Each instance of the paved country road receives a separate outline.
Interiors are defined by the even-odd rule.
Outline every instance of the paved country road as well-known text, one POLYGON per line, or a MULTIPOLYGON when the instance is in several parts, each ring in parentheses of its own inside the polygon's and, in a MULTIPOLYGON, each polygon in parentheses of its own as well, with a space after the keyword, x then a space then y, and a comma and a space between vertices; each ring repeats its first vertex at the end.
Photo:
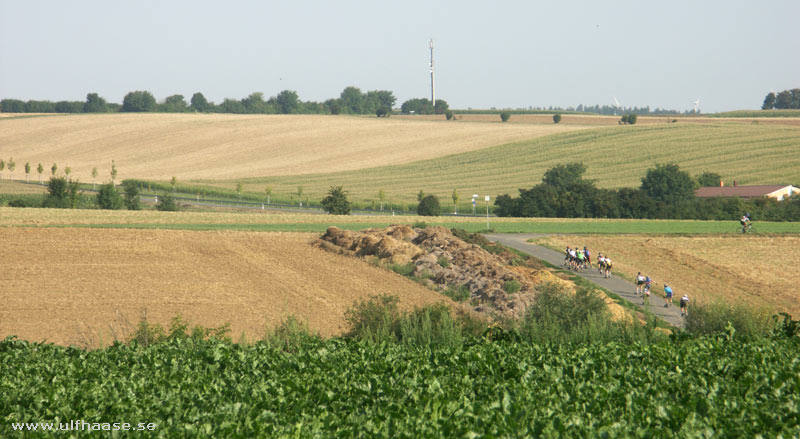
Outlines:
MULTIPOLYGON (((650 304, 646 306, 642 305, 643 299, 635 295, 635 284, 613 275, 610 279, 603 278, 595 268, 576 273, 593 283, 602 287, 616 294, 622 298, 648 311, 674 326, 683 327, 683 322, 676 297, 674 306, 664 308, 664 299, 653 294, 650 299, 650 304)), ((495 234, 484 234, 487 239, 523 252, 537 258, 548 262, 556 266, 562 266, 564 259, 563 253, 541 246, 526 241, 529 239, 544 236, 540 234, 495 234)), ((594 250, 593 255, 598 253, 594 250)))

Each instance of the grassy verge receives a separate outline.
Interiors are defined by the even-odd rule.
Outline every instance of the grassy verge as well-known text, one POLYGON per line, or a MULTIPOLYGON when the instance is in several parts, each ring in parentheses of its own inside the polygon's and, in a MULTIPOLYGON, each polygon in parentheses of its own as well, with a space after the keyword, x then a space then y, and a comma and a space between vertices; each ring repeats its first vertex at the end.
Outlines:
MULTIPOLYGON (((552 221, 542 222, 534 221, 511 222, 507 221, 491 223, 491 231, 498 233, 585 234, 677 235, 736 234, 737 223, 733 221, 693 221, 689 222, 673 221, 606 221, 602 220, 574 222, 567 220, 560 222, 552 221)), ((321 214, 317 220, 300 219, 296 222, 286 221, 271 224, 269 216, 264 216, 264 223, 171 223, 154 221, 150 222, 128 222, 40 224, 39 227, 125 228, 142 229, 213 230, 282 231, 315 232, 324 232, 328 227, 333 226, 349 230, 362 230, 367 228, 382 227, 394 224, 413 223, 412 217, 394 217, 382 215, 371 217, 361 217, 356 221, 348 221, 348 217, 337 217, 321 214)), ((471 233, 486 232, 486 224, 479 218, 472 219, 462 218, 455 222, 441 217, 436 219, 425 218, 429 225, 463 229, 471 233)), ((758 227, 760 235, 800 234, 800 223, 759 223, 758 227)))

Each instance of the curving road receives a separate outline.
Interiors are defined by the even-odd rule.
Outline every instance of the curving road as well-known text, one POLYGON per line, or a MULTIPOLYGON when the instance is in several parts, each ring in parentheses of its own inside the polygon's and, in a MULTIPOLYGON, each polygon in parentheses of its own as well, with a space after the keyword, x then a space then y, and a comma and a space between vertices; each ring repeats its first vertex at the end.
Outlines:
MULTIPOLYGON (((635 295, 635 284, 613 275, 610 279, 604 279, 596 269, 590 269, 576 273, 586 279, 610 291, 641 308, 643 308, 674 326, 683 327, 684 320, 681 316, 679 307, 677 303, 678 298, 674 298, 676 304, 670 307, 665 307, 663 298, 651 294, 650 303, 646 306, 642 304, 642 298, 635 295)), ((530 239, 545 236, 541 234, 485 234, 484 236, 491 241, 497 242, 558 266, 562 266, 564 259, 563 253, 541 246, 526 241, 530 239)))

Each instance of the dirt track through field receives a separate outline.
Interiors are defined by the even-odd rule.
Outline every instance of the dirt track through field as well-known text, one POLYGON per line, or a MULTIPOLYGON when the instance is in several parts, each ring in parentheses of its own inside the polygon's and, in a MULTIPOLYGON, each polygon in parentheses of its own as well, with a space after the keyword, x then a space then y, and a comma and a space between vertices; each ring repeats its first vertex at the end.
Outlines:
POLYGON ((95 345, 112 343, 114 332, 120 339, 138 322, 141 311, 146 309, 149 320, 164 325, 179 314, 187 321, 209 327, 230 323, 232 336, 237 340, 243 332, 249 340, 261 339, 267 327, 273 327, 291 314, 308 323, 311 329, 329 337, 347 330, 344 314, 353 304, 374 294, 385 293, 398 296, 402 307, 407 308, 441 302, 452 303, 440 295, 400 276, 355 258, 332 254, 309 244, 318 235, 293 233, 215 232, 75 229, 0 228, 0 335, 0 339, 11 334, 29 340, 45 340, 61 344, 95 345))

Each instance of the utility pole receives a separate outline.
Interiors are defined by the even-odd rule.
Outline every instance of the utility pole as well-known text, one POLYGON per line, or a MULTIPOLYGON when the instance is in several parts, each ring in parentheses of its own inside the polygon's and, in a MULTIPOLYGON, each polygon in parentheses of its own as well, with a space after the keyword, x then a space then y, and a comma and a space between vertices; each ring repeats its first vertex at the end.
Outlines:
POLYGON ((431 85, 431 102, 435 109, 435 89, 434 66, 433 52, 434 46, 433 41, 434 40, 430 39, 430 63, 431 85))

